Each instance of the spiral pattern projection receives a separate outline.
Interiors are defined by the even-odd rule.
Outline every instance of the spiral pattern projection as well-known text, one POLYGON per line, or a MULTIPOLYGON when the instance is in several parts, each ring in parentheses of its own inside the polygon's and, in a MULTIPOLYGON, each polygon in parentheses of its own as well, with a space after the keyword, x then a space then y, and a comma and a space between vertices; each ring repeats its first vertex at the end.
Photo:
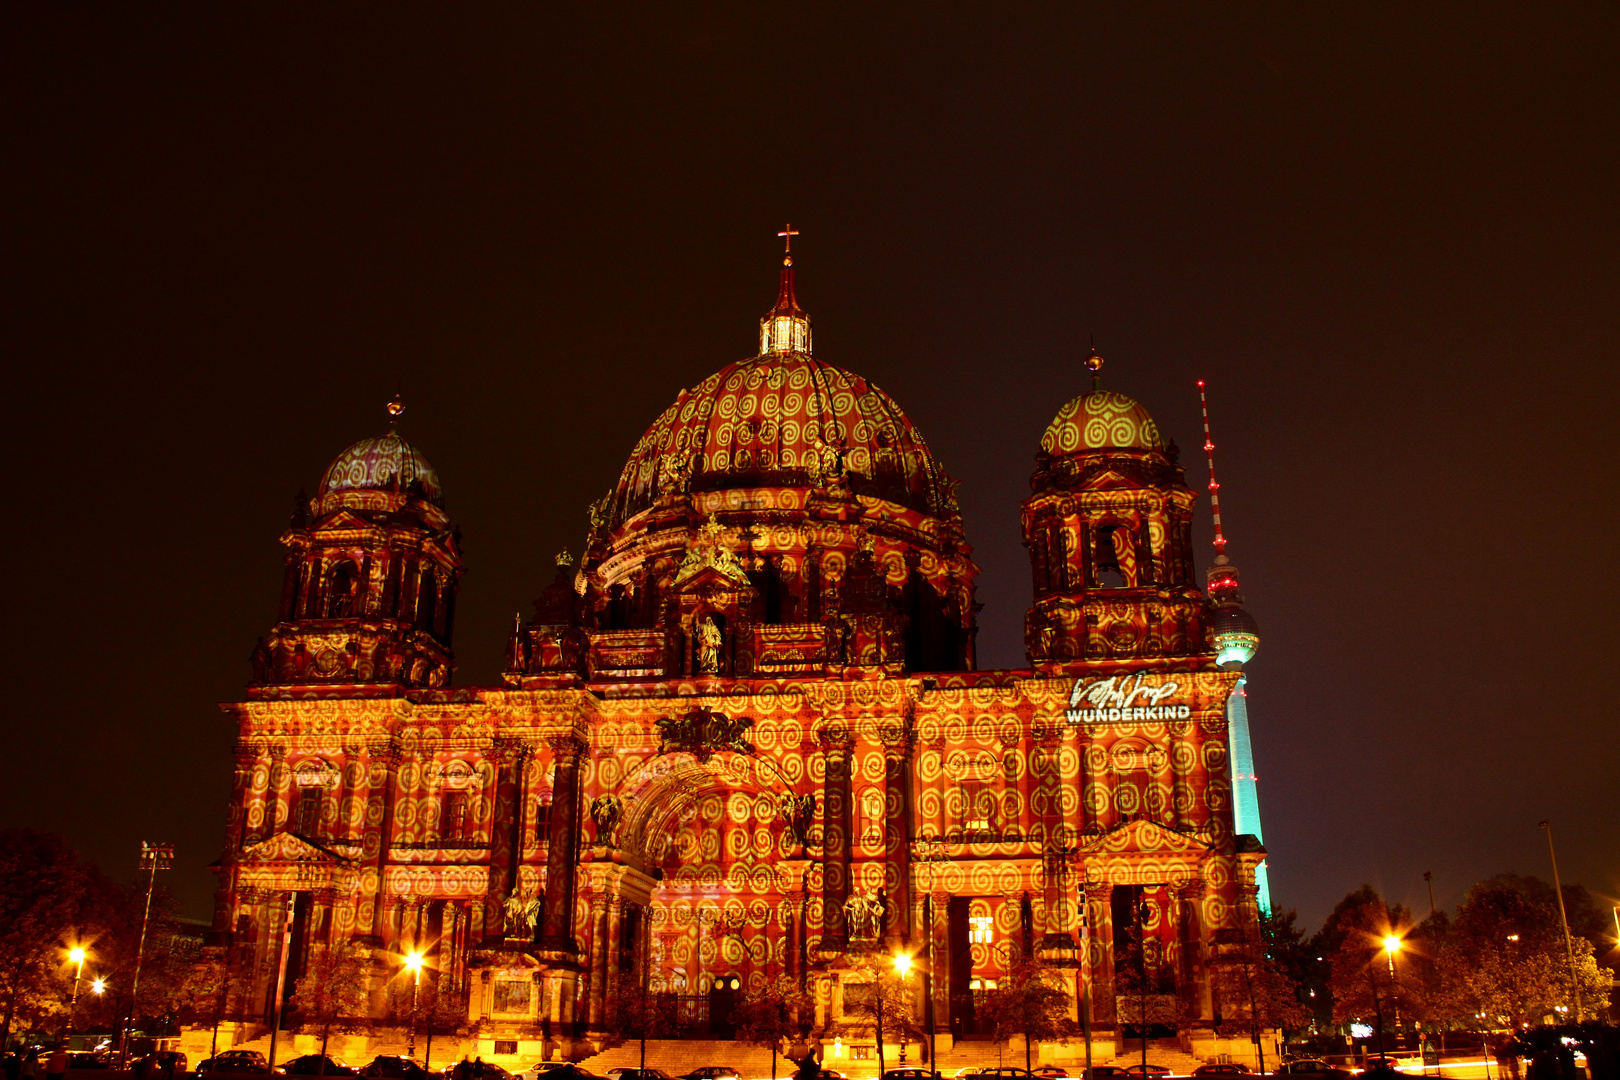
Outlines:
POLYGON ((382 437, 363 439, 344 450, 328 467, 320 482, 319 495, 342 491, 383 490, 405 490, 414 482, 419 482, 428 499, 435 502, 442 500, 443 494, 437 473, 418 450, 392 432, 382 437))
MULTIPOLYGON (((932 936, 937 956, 948 955, 956 921, 976 928, 964 962, 976 978, 1004 979, 1021 943, 1076 932, 1082 895, 1088 906, 1099 1023, 1117 1015, 1108 978, 1131 940, 1189 1001, 1201 1001, 1196 960, 1217 929, 1230 927, 1251 895, 1255 856, 1237 850, 1225 706, 1236 672, 1149 674, 1128 688, 1187 704, 1169 719, 1121 706, 1099 721, 1068 722, 1075 681, 1009 674, 949 673, 924 692, 910 680, 755 679, 720 693, 677 682, 659 696, 595 696, 583 690, 475 691, 464 700, 320 699, 257 701, 235 707, 240 725, 225 916, 261 973, 270 973, 284 891, 307 892, 320 938, 377 937, 380 962, 418 943, 430 944, 450 986, 468 994, 479 1031, 528 1038, 546 1001, 579 1000, 584 1022, 611 1014, 614 963, 630 948, 658 988, 699 995, 721 978, 746 990, 800 970, 823 990, 858 957, 847 941, 846 897, 883 891, 891 905, 885 949, 932 936), (607 800, 616 812, 562 821, 578 841, 572 921, 581 969, 573 985, 536 973, 536 947, 511 914, 548 891, 559 774, 568 767, 579 807, 607 800), (748 752, 725 748, 703 756, 662 745, 657 720, 697 705, 747 721, 748 752), (492 984, 534 984, 534 997, 487 990, 492 984), (555 747, 584 745, 577 758, 559 759, 555 747), (802 821, 791 816, 807 794, 814 802, 802 821), (933 926, 925 924, 923 897, 932 897, 933 926)), ((859 1023, 833 1008, 827 1019, 849 1038, 859 1023)), ((957 988, 942 977, 938 1007, 949 1016, 957 988)))
POLYGON ((1161 450, 1162 442, 1157 425, 1142 405, 1125 395, 1108 391, 1094 391, 1077 396, 1062 407, 1043 435, 1040 448, 1049 455, 1063 455, 1099 449, 1161 450))
POLYGON ((668 492, 761 487, 811 487, 842 468, 854 493, 880 498, 931 516, 957 518, 946 476, 915 427, 890 396, 861 377, 801 354, 762 356, 732 364, 680 395, 638 442, 622 472, 613 499, 610 525, 619 525, 668 492))

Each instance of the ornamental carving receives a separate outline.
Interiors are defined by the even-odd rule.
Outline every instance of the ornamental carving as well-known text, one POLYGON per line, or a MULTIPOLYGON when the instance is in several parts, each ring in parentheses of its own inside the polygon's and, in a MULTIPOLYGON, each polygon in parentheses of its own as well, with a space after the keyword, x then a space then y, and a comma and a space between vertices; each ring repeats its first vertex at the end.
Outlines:
POLYGON ((692 753, 700 762, 705 762, 718 750, 752 755, 756 747, 743 736, 755 725, 753 718, 731 717, 713 709, 697 708, 679 717, 661 717, 654 721, 660 736, 659 754, 678 752, 692 753))

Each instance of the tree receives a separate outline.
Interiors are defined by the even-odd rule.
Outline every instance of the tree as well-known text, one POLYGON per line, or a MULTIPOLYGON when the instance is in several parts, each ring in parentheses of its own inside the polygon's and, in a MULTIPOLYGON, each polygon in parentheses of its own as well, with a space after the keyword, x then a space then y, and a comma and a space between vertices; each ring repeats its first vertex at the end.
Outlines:
POLYGON ((217 1039, 219 1027, 232 1018, 240 1020, 244 1011, 251 984, 250 977, 239 968, 234 968, 222 956, 208 956, 194 964, 181 986, 179 997, 182 1003, 179 1014, 181 1022, 211 1028, 210 1058, 217 1054, 217 1039))
POLYGON ((1383 1032, 1386 1018, 1400 1019, 1402 1008, 1408 1016, 1413 1015, 1415 1000, 1410 987, 1391 974, 1391 964, 1383 946, 1388 936, 1405 937, 1410 927, 1410 916, 1403 907, 1388 905, 1365 885, 1362 891, 1373 896, 1348 907, 1343 904, 1337 909, 1333 935, 1339 946, 1330 954, 1334 1020, 1342 1024, 1372 1016, 1377 1022, 1380 1050, 1384 1051, 1383 1032))
POLYGON ((1525 885, 1535 880, 1504 875, 1476 884, 1465 898, 1439 957, 1439 977, 1456 1010, 1494 1024, 1522 1025, 1539 1021, 1572 1001, 1577 985, 1584 1002, 1605 1000, 1609 983, 1594 961, 1592 945, 1585 937, 1572 936, 1578 983, 1573 981, 1555 898, 1550 886, 1543 891, 1525 885))
POLYGON ((736 1026, 734 1037, 735 1041, 768 1048, 772 1051, 772 1080, 776 1078, 776 1058, 784 1042, 800 1036, 802 1028, 807 1028, 814 1005, 811 996, 800 988, 797 980, 788 975, 778 975, 746 993, 733 1011, 731 1019, 736 1026))
POLYGON ((85 886, 86 869, 60 836, 31 829, 0 829, 0 1014, 0 1047, 8 1044, 14 1023, 19 1019, 30 1025, 42 1022, 63 1008, 65 986, 62 979, 64 950, 79 941, 73 930, 85 886))
MULTIPOLYGON (((1186 1012, 1186 1004, 1177 993, 1175 968, 1166 962, 1162 942, 1143 928, 1146 909, 1144 904, 1141 915, 1126 927, 1126 945, 1117 952, 1115 960, 1116 999, 1121 1022, 1137 1024, 1140 1034, 1143 1063, 1146 1064, 1148 1032, 1153 1025, 1180 1026, 1186 1012)), ((1121 1044, 1123 1048, 1124 1032, 1121 1027, 1121 1044)))
POLYGON ((844 1014, 870 1019, 873 1023, 879 1060, 879 1077, 885 1069, 884 1036, 886 1025, 889 1032, 902 1038, 919 1037, 921 1033, 913 1018, 911 987, 894 972, 886 957, 870 957, 856 968, 857 977, 866 976, 870 981, 846 982, 843 987, 844 1014))
POLYGON ((1299 960, 1291 952, 1300 935, 1292 927, 1292 911, 1285 919, 1251 913, 1247 927, 1241 927, 1226 940, 1217 939, 1211 959, 1211 981, 1221 1021, 1216 1030, 1222 1035, 1247 1034, 1258 1051, 1260 1072, 1265 1073, 1263 1034, 1269 1031, 1302 1027, 1309 1023, 1311 1014, 1299 998, 1300 981, 1288 968, 1299 960))
POLYGON ((441 973, 424 985, 419 1006, 420 1022, 425 1032, 424 1065, 431 1074, 431 1047, 434 1034, 455 1035, 465 1030, 469 1023, 467 998, 447 983, 445 976, 441 973))
POLYGON ((1073 998, 1064 987, 1065 980, 1058 971, 1034 959, 1022 959, 1016 963, 986 1004, 984 1016, 999 1041, 1009 1039, 1014 1035, 1022 1035, 1025 1040, 1026 1069, 1032 1069, 1032 1045, 1039 1042, 1067 1041, 1076 1034, 1078 1026, 1068 1015, 1073 998))
POLYGON ((317 945, 312 950, 308 965, 296 983, 290 1004, 294 1020, 292 1030, 302 1033, 319 1034, 321 1038, 321 1055, 326 1055, 330 1035, 366 1031, 370 1025, 367 1013, 370 968, 368 951, 352 941, 334 945, 317 945))

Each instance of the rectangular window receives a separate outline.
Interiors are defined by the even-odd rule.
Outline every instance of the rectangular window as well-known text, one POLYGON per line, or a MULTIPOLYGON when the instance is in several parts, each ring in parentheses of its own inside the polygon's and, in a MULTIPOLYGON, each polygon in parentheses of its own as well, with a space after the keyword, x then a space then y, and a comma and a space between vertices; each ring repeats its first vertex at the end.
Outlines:
POLYGON ((295 834, 304 837, 318 837, 320 833, 324 790, 318 787, 305 787, 297 789, 294 824, 293 829, 295 834))
POLYGON ((551 804, 547 802, 540 802, 536 809, 535 819, 536 835, 538 842, 545 842, 549 837, 550 816, 551 804))
POLYGON ((493 1012, 503 1014, 527 1014, 530 1010, 531 995, 533 984, 531 980, 505 979, 497 979, 494 984, 494 995, 493 1012))
POLYGON ((441 812, 440 829, 441 839, 458 841, 469 839, 468 818, 468 793, 463 790, 452 790, 444 792, 441 801, 441 812))
POLYGON ((996 812, 997 795, 992 784, 981 782, 964 782, 959 785, 962 829, 969 832, 992 830, 998 827, 998 816, 996 812))
POLYGON ((874 1058, 874 1046, 868 1045, 852 1045, 850 1048, 850 1056, 852 1060, 869 1060, 874 1058))
POLYGON ((494 1040, 494 1056, 515 1056, 517 1053, 518 1044, 516 1040, 494 1040))
POLYGON ((989 916, 969 917, 970 928, 969 935, 969 944, 990 944, 993 940, 993 918, 989 916))
POLYGON ((843 997, 844 1009, 847 1014, 854 1010, 872 1006, 875 999, 875 984, 865 983, 858 984, 844 984, 843 989, 843 997))

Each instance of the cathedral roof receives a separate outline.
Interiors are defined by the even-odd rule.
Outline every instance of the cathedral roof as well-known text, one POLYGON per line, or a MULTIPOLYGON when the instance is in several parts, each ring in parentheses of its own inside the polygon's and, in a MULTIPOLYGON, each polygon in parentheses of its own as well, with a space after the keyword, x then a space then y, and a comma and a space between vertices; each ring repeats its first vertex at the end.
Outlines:
POLYGON ((423 455, 394 432, 379 437, 363 439, 344 450, 328 467, 321 480, 318 494, 355 490, 405 490, 418 481, 427 500, 437 504, 442 498, 442 491, 437 473, 423 455))
POLYGON ((1094 390, 1075 397, 1063 406, 1042 437, 1041 449, 1049 455, 1062 455, 1104 449, 1163 450, 1163 442, 1157 425, 1142 405, 1125 395, 1109 391, 1094 390))
POLYGON ((941 518, 957 518, 950 482, 921 435, 890 395, 861 377, 800 352, 774 352, 731 364, 678 396, 638 442, 622 472, 615 493, 611 521, 615 526, 647 507, 664 491, 767 487, 807 487, 822 484, 842 470, 849 489, 941 518))

